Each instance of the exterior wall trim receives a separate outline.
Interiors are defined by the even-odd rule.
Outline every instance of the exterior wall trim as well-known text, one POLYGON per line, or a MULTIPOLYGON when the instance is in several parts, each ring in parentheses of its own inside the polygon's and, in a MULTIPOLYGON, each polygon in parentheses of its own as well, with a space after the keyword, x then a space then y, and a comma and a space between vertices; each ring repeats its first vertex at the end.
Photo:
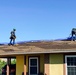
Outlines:
POLYGON ((49 59, 49 54, 44 54, 44 75, 49 75, 49 62, 50 64, 49 59))
POLYGON ((24 56, 24 75, 26 75, 26 56, 24 56))

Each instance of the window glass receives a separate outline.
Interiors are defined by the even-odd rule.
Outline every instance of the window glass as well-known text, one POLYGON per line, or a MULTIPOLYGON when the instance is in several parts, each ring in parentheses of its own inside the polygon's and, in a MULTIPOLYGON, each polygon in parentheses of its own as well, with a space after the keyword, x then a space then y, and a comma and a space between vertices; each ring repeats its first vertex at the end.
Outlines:
POLYGON ((76 66, 76 57, 67 57, 67 65, 70 66, 76 66))
POLYGON ((30 67, 30 74, 37 74, 37 67, 30 67))
POLYGON ((33 66, 37 65, 37 59, 30 59, 30 65, 33 66))
POLYGON ((69 67, 67 68, 68 70, 68 75, 76 75, 76 67, 69 67))

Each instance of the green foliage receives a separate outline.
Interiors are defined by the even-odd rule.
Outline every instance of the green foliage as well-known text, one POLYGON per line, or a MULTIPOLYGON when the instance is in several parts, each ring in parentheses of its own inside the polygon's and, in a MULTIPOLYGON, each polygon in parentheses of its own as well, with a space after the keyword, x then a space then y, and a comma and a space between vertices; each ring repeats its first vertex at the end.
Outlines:
POLYGON ((12 59, 14 60, 11 60, 11 64, 16 64, 16 59, 12 59))
POLYGON ((5 61, 1 61, 0 59, 0 75, 2 71, 2 67, 7 63, 5 61))

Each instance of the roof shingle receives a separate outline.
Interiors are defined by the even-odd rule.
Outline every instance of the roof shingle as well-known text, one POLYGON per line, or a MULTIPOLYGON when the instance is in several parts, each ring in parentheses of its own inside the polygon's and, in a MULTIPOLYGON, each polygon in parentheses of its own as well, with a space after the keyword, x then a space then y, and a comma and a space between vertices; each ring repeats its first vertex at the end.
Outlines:
POLYGON ((0 48, 0 55, 12 55, 15 54, 13 55, 18 54, 28 54, 41 53, 61 53, 72 52, 76 52, 76 42, 74 41, 50 41, 48 42, 44 41, 40 41, 42 42, 28 42, 24 43, 26 42, 12 46, 5 45, 1 45, 0 48))

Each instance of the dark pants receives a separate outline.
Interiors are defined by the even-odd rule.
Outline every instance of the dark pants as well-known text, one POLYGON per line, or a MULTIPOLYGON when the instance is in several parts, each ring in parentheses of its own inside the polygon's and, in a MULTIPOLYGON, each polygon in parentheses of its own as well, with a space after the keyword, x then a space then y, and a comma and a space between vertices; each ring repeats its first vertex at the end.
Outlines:
POLYGON ((15 43, 15 39, 10 39, 10 45, 14 45, 15 43))
POLYGON ((72 41, 75 41, 76 39, 76 34, 73 30, 72 32, 72 41), (75 38, 74 36, 75 34, 75 38))

